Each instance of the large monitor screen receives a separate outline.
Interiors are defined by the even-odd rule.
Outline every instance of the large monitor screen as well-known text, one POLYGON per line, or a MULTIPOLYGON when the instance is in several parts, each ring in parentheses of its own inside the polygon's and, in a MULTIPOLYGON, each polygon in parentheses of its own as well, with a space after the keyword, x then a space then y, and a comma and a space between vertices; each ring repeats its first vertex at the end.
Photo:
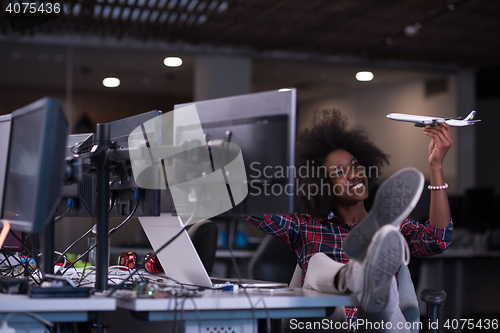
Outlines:
POLYGON ((68 125, 65 117, 57 100, 50 98, 45 98, 13 112, 11 120, 11 127, 4 186, 2 212, 1 218, 10 222, 12 229, 30 232, 43 232, 47 223, 51 221, 60 197, 63 175, 64 154, 68 125))
POLYGON ((35 208, 34 204, 36 192, 32 187, 36 180, 40 166, 40 143, 42 140, 42 129, 40 128, 43 118, 43 110, 40 109, 33 112, 16 117, 13 122, 11 140, 12 144, 9 150, 8 167, 6 178, 6 193, 4 203, 3 219, 23 221, 30 221, 33 215, 35 208))
MULTIPOLYGON (((0 116, 0 213, 2 205, 5 177, 10 135, 11 117, 10 114, 0 116)), ((22 243, 9 233, 2 247, 7 249, 11 251, 22 251, 22 243)), ((21 239, 22 235, 20 231, 15 231, 17 237, 21 239)))

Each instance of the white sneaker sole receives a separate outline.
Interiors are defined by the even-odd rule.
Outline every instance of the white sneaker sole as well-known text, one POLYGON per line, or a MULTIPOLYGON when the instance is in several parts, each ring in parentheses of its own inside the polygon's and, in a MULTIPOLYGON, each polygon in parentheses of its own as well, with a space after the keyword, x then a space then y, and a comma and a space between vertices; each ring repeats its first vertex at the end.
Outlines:
POLYGON ((420 198, 424 184, 424 177, 422 173, 414 168, 406 168, 397 172, 381 184, 375 196, 373 206, 368 215, 363 221, 350 231, 344 242, 344 250, 349 258, 361 261, 364 256, 373 236, 379 228, 387 224, 391 224, 398 227, 414 208, 420 198))
POLYGON ((387 227, 380 230, 374 238, 366 256, 364 265, 365 265, 361 306, 366 313, 377 313, 383 310, 388 303, 392 278, 401 266, 403 251, 403 244, 404 240, 399 230, 394 227, 387 227))

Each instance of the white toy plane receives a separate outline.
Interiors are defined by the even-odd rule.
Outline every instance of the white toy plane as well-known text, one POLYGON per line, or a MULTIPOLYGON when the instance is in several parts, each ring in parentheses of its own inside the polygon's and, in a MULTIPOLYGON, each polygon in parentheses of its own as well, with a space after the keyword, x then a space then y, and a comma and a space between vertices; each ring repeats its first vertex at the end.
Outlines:
POLYGON ((424 127, 428 125, 437 125, 446 122, 448 125, 457 127, 473 125, 475 123, 481 120, 473 120, 475 115, 476 111, 472 111, 465 119, 460 120, 460 117, 455 119, 449 118, 445 118, 425 116, 414 115, 397 113, 391 113, 386 116, 390 119, 398 121, 413 122, 415 127, 424 127))

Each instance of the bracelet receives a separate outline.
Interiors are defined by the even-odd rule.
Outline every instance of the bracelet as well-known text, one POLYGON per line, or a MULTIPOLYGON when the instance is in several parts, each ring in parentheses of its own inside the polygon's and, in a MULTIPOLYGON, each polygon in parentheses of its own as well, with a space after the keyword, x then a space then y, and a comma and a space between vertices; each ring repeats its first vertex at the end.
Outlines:
POLYGON ((448 188, 448 184, 446 183, 444 183, 444 185, 435 186, 429 185, 428 188, 430 190, 441 190, 446 189, 448 188))

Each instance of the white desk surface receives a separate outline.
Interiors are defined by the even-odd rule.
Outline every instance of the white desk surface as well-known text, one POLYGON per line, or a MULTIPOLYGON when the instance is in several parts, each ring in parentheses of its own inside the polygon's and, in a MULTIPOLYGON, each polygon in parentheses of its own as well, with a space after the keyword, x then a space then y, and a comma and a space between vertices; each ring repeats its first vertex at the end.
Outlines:
POLYGON ((173 298, 153 299, 149 298, 117 299, 117 307, 147 314, 147 320, 171 320, 182 313, 185 320, 202 319, 264 318, 268 316, 276 318, 281 318, 293 315, 297 317, 306 317, 325 316, 327 309, 337 306, 356 305, 354 297, 342 294, 328 294, 304 289, 264 291, 260 294, 257 290, 246 289, 251 301, 251 304, 242 289, 237 292, 228 291, 206 290, 202 297, 182 298, 173 298))
POLYGON ((36 313, 45 312, 75 312, 98 311, 112 311, 116 310, 116 300, 111 298, 96 296, 85 298, 31 298, 27 295, 22 295, 0 294, 0 313, 25 312, 32 312, 36 313))

